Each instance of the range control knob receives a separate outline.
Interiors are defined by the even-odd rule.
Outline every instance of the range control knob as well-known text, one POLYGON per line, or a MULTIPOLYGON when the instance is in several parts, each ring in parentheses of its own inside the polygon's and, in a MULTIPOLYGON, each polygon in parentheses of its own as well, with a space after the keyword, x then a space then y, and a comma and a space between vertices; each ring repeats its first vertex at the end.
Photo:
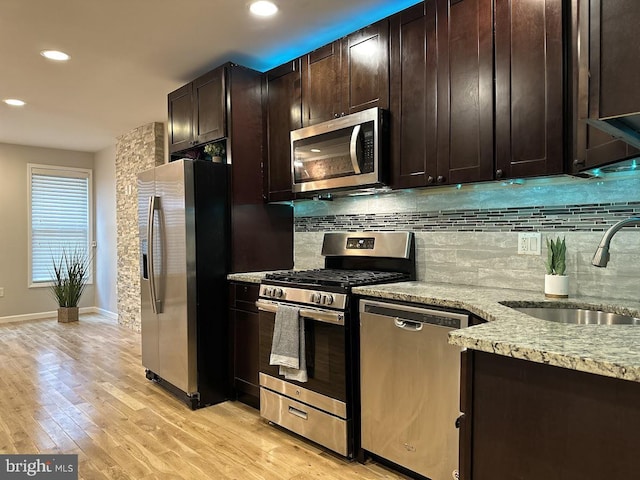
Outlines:
POLYGON ((333 304, 334 299, 332 295, 330 294, 326 294, 328 295, 322 295, 322 304, 326 305, 330 305, 333 304))
POLYGON ((275 287, 273 296, 276 298, 282 298, 284 295, 283 289, 279 288, 276 288, 275 287))
POLYGON ((273 295, 273 288, 269 287, 265 287, 264 291, 264 295, 268 297, 272 297, 273 295))
POLYGON ((319 293, 313 293, 311 296, 311 302, 318 304, 320 304, 322 300, 322 295, 319 293))

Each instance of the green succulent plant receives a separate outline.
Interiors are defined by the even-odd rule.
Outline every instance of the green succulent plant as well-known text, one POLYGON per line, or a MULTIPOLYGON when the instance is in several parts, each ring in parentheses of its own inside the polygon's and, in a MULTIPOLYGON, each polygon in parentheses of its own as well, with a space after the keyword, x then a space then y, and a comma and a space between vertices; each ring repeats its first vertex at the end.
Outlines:
POLYGON ((566 271, 566 244, 564 236, 561 241, 559 237, 554 240, 548 238, 546 239, 547 249, 547 260, 545 264, 546 268, 547 274, 552 275, 564 275, 566 271))

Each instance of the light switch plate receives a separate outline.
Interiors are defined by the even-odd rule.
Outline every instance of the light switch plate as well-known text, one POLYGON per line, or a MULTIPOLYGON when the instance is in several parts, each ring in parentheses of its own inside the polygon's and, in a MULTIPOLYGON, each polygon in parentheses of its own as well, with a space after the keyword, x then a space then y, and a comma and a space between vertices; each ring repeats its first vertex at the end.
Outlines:
POLYGON ((541 234, 538 232, 518 232, 518 254, 527 255, 541 255, 541 234))
POLYGON ((0 287, 0 297, 4 297, 4 288, 2 287, 0 287))

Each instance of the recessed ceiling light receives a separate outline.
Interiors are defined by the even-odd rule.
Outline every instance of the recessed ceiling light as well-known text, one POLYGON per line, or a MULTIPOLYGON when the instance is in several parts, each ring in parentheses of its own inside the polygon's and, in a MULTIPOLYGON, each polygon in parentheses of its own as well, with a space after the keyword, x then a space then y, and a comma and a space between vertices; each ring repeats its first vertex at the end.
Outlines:
POLYGON ((17 99, 3 99, 4 103, 14 106, 24 106, 25 104, 25 102, 21 100, 17 99))
POLYGON ((263 0, 254 2, 250 5, 250 10, 253 14, 261 16, 269 16, 273 15, 278 11, 278 7, 273 3, 269 1, 261 1, 263 0))
POLYGON ((40 52, 40 54, 46 58, 53 60, 60 61, 64 61, 69 60, 70 56, 67 54, 63 52, 54 50, 45 50, 40 52))

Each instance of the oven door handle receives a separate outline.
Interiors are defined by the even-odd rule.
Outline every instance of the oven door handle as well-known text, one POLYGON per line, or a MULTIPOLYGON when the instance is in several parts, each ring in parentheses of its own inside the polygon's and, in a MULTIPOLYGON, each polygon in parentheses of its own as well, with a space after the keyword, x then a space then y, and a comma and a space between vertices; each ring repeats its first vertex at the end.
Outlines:
MULTIPOLYGON (((344 326, 344 313, 325 310, 320 310, 304 308, 300 308, 300 316, 306 318, 316 321, 344 326)), ((271 313, 276 313, 279 305, 276 303, 266 302, 259 300, 256 302, 256 306, 259 310, 271 313)))

